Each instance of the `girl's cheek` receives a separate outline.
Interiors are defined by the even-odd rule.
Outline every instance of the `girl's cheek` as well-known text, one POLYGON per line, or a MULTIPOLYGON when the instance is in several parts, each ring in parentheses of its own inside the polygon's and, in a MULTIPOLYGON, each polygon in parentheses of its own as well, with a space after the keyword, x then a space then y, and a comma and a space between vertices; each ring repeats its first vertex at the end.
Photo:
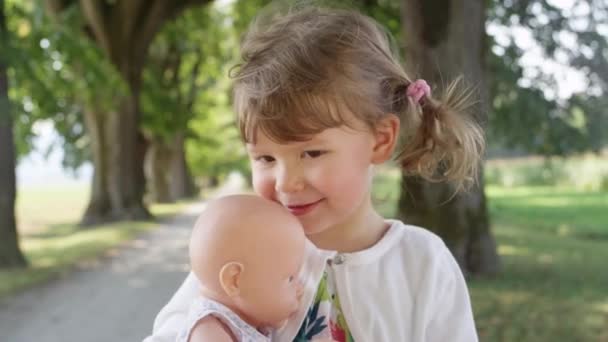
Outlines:
POLYGON ((363 196, 367 193, 369 185, 369 174, 360 169, 358 170, 352 168, 340 173, 340 177, 335 177, 331 185, 333 189, 332 192, 339 194, 344 200, 346 204, 353 201, 357 202, 361 201, 363 196))
POLYGON ((252 184, 255 192, 260 196, 267 199, 273 199, 274 193, 273 188, 274 190, 274 185, 272 184, 272 180, 267 177, 264 177, 260 175, 256 176, 255 174, 252 179, 252 184))

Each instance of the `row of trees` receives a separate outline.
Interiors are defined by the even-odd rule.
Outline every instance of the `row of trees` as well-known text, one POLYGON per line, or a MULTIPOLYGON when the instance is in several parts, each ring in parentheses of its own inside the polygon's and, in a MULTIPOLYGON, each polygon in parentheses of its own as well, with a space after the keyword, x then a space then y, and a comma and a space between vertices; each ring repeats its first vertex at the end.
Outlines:
MULTIPOLYGON (((14 168, 13 129, 19 155, 27 153, 34 123, 50 119, 61 136, 66 166, 74 168, 89 160, 95 168, 90 201, 82 220, 83 226, 110 220, 149 218, 143 198, 147 187, 158 201, 168 201, 194 194, 193 176, 217 175, 234 168, 247 169, 229 113, 229 83, 225 76, 237 53, 238 37, 254 14, 269 1, 262 0, 236 1, 231 5, 213 6, 211 0, 152 1, 46 0, 44 8, 33 1, 6 0, 1 7, 9 16, 1 15, 3 52, 0 57, 0 100, 2 119, 0 123, 0 169, 4 190, 0 211, 0 266, 23 265, 24 259, 19 253, 14 218, 14 168), (7 71, 11 89, 6 84, 7 71), (10 96, 12 111, 8 110, 10 96)), ((607 144, 600 127, 607 122, 602 95, 608 81, 606 54, 606 4, 593 0, 579 1, 570 14, 543 0, 486 1, 478 0, 365 0, 350 2, 386 25, 406 48, 408 66, 436 85, 462 74, 479 90, 480 104, 475 108, 480 120, 486 124, 493 147, 518 147, 529 152, 555 154, 600 149, 607 144), (499 40, 487 34, 486 26, 520 26, 530 30, 548 58, 559 59, 587 74, 592 91, 565 99, 552 98, 548 92, 557 82, 542 72, 531 73, 517 63, 524 52, 515 39, 499 40), (565 35, 575 36, 576 46, 565 46, 560 39, 565 35), (587 5, 588 11, 575 9, 587 5)), ((404 219, 432 229, 444 238, 464 270, 473 273, 494 273, 500 268, 488 218, 481 174, 481 183, 473 190, 450 199, 454 189, 444 184, 431 184, 404 176, 398 214, 404 219)))

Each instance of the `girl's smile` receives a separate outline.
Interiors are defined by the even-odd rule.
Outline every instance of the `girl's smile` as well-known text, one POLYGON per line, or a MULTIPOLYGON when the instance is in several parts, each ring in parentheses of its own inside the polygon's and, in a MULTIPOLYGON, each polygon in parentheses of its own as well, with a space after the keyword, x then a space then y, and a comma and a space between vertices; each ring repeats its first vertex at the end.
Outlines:
POLYGON ((303 216, 313 211, 324 199, 322 197, 322 199, 315 201, 303 204, 291 204, 284 205, 293 215, 298 216, 303 216))

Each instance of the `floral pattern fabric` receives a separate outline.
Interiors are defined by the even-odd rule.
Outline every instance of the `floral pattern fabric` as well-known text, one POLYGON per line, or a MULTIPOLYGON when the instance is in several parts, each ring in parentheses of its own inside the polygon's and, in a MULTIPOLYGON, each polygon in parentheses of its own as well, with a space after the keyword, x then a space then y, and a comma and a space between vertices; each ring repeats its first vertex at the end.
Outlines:
POLYGON ((330 338, 338 342, 353 342, 354 340, 350 332, 341 308, 333 277, 330 271, 326 269, 320 282, 312 305, 309 309, 306 317, 299 330, 294 342, 301 342, 310 341, 320 338, 330 338))

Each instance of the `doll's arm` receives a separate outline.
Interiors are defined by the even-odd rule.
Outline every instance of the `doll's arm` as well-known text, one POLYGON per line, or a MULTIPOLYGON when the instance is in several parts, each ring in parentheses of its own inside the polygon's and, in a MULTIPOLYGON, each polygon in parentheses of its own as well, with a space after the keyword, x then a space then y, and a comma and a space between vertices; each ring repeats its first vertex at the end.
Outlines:
POLYGON ((211 341, 218 342, 237 342, 237 340, 226 326, 218 319, 212 316, 207 316, 199 321, 192 329, 188 342, 207 342, 211 341))
POLYGON ((192 272, 187 277, 184 282, 170 300, 161 310, 155 318, 152 335, 147 337, 143 342, 174 342, 187 317, 190 304, 199 296, 200 284, 192 272))

